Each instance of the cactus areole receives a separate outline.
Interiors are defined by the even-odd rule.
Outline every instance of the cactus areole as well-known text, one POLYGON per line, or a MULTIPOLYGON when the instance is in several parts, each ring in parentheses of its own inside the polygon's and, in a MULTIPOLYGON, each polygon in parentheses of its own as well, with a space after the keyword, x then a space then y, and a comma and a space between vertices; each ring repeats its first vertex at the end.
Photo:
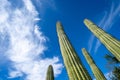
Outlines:
POLYGON ((119 41, 109 34, 108 34, 103 30, 101 29, 91 21, 87 19, 85 19, 84 22, 85 24, 92 33, 100 40, 111 53, 120 61, 120 41, 119 41))
POLYGON ((52 65, 49 65, 47 72, 46 80, 54 80, 54 74, 52 65))
POLYGON ((69 80, 91 80, 91 78, 88 73, 87 71, 80 60, 74 49, 68 39, 62 27, 62 24, 59 22, 58 21, 56 25, 57 27, 57 31, 59 42, 62 55, 66 69, 69 77, 69 80))

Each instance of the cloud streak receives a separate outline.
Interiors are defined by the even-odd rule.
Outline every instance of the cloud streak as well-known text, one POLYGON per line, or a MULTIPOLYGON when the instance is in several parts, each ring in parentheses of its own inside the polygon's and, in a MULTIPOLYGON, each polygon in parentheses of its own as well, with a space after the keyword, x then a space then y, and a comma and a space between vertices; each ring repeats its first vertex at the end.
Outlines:
POLYGON ((9 76, 8 78, 22 77, 22 76, 26 75, 25 80, 45 80, 46 73, 47 67, 52 63, 55 73, 56 76, 61 73, 61 70, 63 66, 61 63, 58 63, 59 61, 58 57, 48 58, 43 59, 41 56, 47 48, 44 44, 46 43, 46 38, 40 30, 40 27, 36 25, 36 24, 39 19, 37 16, 38 16, 38 13, 30 0, 24 0, 22 1, 23 7, 17 8, 19 7, 13 8, 12 2, 10 2, 6 0, 0 0, 1 5, 0 10, 1 15, 0 16, 0 37, 1 41, 0 42, 0 46, 4 46, 6 48, 1 48, 0 51, 2 53, 11 61, 11 65, 9 69, 9 76))
MULTIPOLYGON (((120 17, 120 0, 116 0, 118 1, 111 1, 111 6, 110 4, 111 8, 110 6, 109 10, 106 10, 102 13, 104 13, 104 15, 100 21, 98 21, 98 26, 99 26, 106 31, 110 29, 111 29, 115 22, 117 22, 120 17)), ((98 39, 96 42, 95 49, 95 53, 96 53, 98 49, 101 45, 100 41, 98 39)), ((95 37, 91 36, 93 37, 90 37, 89 43, 92 43, 89 45, 90 49, 89 52, 92 48, 91 45, 93 44, 93 40, 95 40, 95 37)))

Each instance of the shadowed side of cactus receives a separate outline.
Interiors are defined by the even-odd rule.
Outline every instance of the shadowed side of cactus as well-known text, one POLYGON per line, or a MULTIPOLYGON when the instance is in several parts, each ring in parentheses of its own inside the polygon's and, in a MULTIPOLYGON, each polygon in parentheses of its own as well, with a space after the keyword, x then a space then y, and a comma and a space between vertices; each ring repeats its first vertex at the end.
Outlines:
POLYGON ((91 78, 87 71, 83 65, 76 52, 72 46, 69 40, 64 31, 62 27, 62 24, 59 22, 58 21, 56 25, 57 29, 57 33, 59 41, 61 51, 65 66, 69 77, 69 80, 91 80, 91 78))
POLYGON ((49 65, 47 72, 46 79, 47 80, 54 80, 54 73, 52 65, 49 65))
POLYGON ((109 34, 108 34, 103 30, 98 27, 96 27, 98 26, 94 24, 94 23, 87 19, 85 19, 84 22, 85 24, 92 33, 100 40, 111 53, 120 61, 120 42, 112 36, 109 34))
POLYGON ((96 80, 106 80, 105 76, 103 74, 100 69, 99 69, 95 63, 92 58, 86 50, 85 48, 82 48, 82 52, 90 67, 93 73, 96 78, 96 80))

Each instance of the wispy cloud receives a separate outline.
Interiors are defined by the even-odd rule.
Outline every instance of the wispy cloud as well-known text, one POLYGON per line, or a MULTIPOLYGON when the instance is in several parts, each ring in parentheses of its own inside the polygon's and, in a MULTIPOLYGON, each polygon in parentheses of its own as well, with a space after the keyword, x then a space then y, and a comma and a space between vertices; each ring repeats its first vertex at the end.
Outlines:
POLYGON ((46 43, 46 38, 40 30, 40 27, 36 25, 36 24, 39 19, 37 16, 38 16, 38 13, 30 0, 23 0, 23 6, 19 8, 18 7, 14 8, 11 6, 13 6, 12 3, 6 0, 0 0, 1 5, 0 10, 1 15, 0 16, 0 46, 5 46, 5 48, 0 48, 1 49, 0 52, 6 55, 6 59, 7 57, 11 62, 10 64, 12 65, 9 70, 9 77, 7 78, 14 78, 20 76, 22 77, 24 74, 26 75, 25 80, 45 80, 46 73, 47 67, 51 64, 53 65, 55 73, 55 75, 57 75, 61 73, 61 70, 63 66, 61 63, 58 63, 59 61, 58 57, 48 58, 43 59, 41 56, 47 48, 44 44, 46 43), (1 42, 2 40, 2 44, 1 42))
MULTIPOLYGON (((99 26, 106 31, 112 28, 112 27, 117 20, 118 22, 118 20, 120 17, 120 0, 115 0, 117 1, 112 0, 114 1, 110 0, 111 1, 107 1, 111 3, 110 8, 106 8, 110 10, 106 10, 102 13, 104 13, 104 15, 100 21, 98 21, 98 26, 99 26)), ((96 53, 101 44, 99 40, 97 40, 96 43, 95 47, 95 51, 96 53)), ((95 37, 92 36, 90 39, 89 43, 91 43, 89 46, 93 44, 93 40, 95 40, 95 37)))
POLYGON ((57 10, 55 3, 55 0, 32 0, 30 1, 34 2, 35 5, 38 9, 40 13, 41 11, 41 17, 43 17, 45 13, 46 9, 50 8, 52 10, 57 10))
POLYGON ((47 6, 45 7, 50 7, 54 9, 56 8, 55 3, 55 1, 53 0, 34 0, 38 3, 42 3, 41 4, 42 9, 44 7, 47 6), (43 6, 43 7, 42 7, 42 6, 43 6))
POLYGON ((92 45, 94 41, 94 37, 95 38, 92 34, 91 36, 88 43, 89 47, 89 53, 91 51, 93 46, 92 45))

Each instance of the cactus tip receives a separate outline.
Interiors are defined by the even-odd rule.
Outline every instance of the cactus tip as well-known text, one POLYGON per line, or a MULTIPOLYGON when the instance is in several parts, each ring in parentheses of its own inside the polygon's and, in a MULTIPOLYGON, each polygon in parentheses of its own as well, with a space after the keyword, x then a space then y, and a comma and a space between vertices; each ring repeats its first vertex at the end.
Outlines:
POLYGON ((61 23, 62 22, 58 21, 56 23, 57 26, 61 25, 61 23))
POLYGON ((84 24, 86 25, 90 25, 94 23, 92 22, 88 19, 84 19, 84 24))

